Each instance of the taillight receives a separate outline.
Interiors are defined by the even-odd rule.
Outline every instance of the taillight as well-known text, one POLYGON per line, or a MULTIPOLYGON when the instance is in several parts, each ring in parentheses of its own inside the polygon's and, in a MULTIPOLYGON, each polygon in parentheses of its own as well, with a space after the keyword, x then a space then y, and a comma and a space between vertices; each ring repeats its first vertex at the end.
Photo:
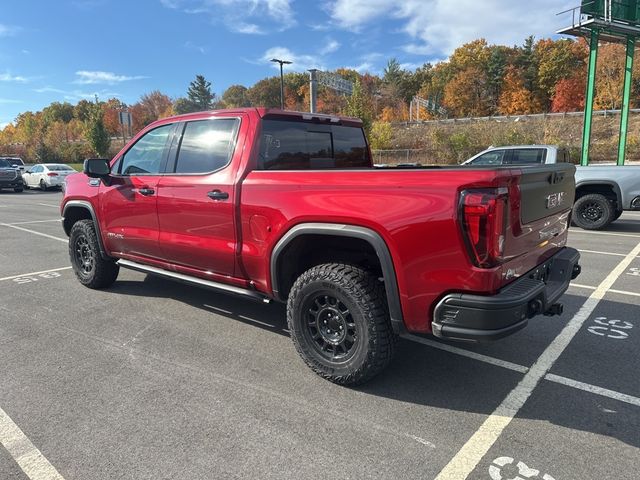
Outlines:
POLYGON ((53 177, 58 176, 58 173, 53 172, 49 172, 47 175, 50 177, 53 177))
POLYGON ((507 203, 507 188, 497 188, 495 189, 478 189, 466 190, 461 193, 460 208, 460 221, 463 231, 463 235, 471 260, 475 266, 483 268, 491 268, 503 263, 505 234, 507 223, 508 210, 507 203))

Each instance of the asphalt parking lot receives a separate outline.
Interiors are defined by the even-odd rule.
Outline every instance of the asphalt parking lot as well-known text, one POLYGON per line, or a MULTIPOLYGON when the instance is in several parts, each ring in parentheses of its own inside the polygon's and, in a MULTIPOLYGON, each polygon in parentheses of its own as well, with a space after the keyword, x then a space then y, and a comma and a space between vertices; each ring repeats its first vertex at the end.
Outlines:
POLYGON ((372 478, 449 479, 469 477, 475 479, 640 479, 640 214, 629 212, 605 232, 571 231, 569 244, 582 251, 583 273, 564 297, 565 313, 560 317, 534 319, 526 329, 497 343, 480 346, 441 343, 425 336, 402 339, 394 363, 381 375, 357 390, 338 387, 315 376, 297 356, 289 339, 282 305, 255 303, 123 270, 113 288, 98 292, 81 287, 69 267, 66 239, 59 223, 60 192, 0 192, 0 479, 77 479, 372 478))

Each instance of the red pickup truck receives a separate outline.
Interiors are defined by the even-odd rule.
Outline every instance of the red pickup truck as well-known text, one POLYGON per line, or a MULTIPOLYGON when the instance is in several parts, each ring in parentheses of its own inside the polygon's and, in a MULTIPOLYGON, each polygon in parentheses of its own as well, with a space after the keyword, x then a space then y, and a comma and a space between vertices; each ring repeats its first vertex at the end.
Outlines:
POLYGON ((73 269, 80 283, 91 288, 106 288, 116 281, 120 266, 259 300, 286 302, 288 323, 295 346, 306 363, 317 373, 335 383, 353 385, 366 381, 390 363, 398 336, 408 332, 426 334, 452 340, 477 341, 498 339, 520 330, 534 315, 563 313, 559 299, 580 271, 578 251, 565 246, 574 196, 574 166, 567 164, 515 167, 478 167, 374 168, 361 121, 357 119, 277 110, 252 108, 198 113, 164 119, 145 127, 113 160, 93 159, 85 160, 84 173, 67 177, 61 209, 73 269))

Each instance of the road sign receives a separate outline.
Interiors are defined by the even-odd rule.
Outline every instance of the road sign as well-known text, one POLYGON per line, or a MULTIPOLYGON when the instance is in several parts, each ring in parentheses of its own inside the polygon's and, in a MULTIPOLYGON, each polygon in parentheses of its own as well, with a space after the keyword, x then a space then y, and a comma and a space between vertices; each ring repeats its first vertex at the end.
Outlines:
POLYGON ((124 126, 130 126, 132 123, 132 117, 130 112, 126 111, 122 111, 120 112, 119 113, 119 123, 124 126))

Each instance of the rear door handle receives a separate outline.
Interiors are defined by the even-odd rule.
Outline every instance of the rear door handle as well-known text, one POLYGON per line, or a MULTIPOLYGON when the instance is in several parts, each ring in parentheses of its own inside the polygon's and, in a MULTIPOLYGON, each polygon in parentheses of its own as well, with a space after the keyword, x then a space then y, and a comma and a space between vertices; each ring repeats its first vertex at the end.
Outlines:
POLYGON ((141 188, 137 190, 141 195, 148 196, 154 195, 155 191, 154 189, 148 188, 141 188))
POLYGON ((212 199, 217 201, 220 200, 225 200, 229 198, 229 194, 220 190, 214 190, 207 193, 207 196, 212 199))

